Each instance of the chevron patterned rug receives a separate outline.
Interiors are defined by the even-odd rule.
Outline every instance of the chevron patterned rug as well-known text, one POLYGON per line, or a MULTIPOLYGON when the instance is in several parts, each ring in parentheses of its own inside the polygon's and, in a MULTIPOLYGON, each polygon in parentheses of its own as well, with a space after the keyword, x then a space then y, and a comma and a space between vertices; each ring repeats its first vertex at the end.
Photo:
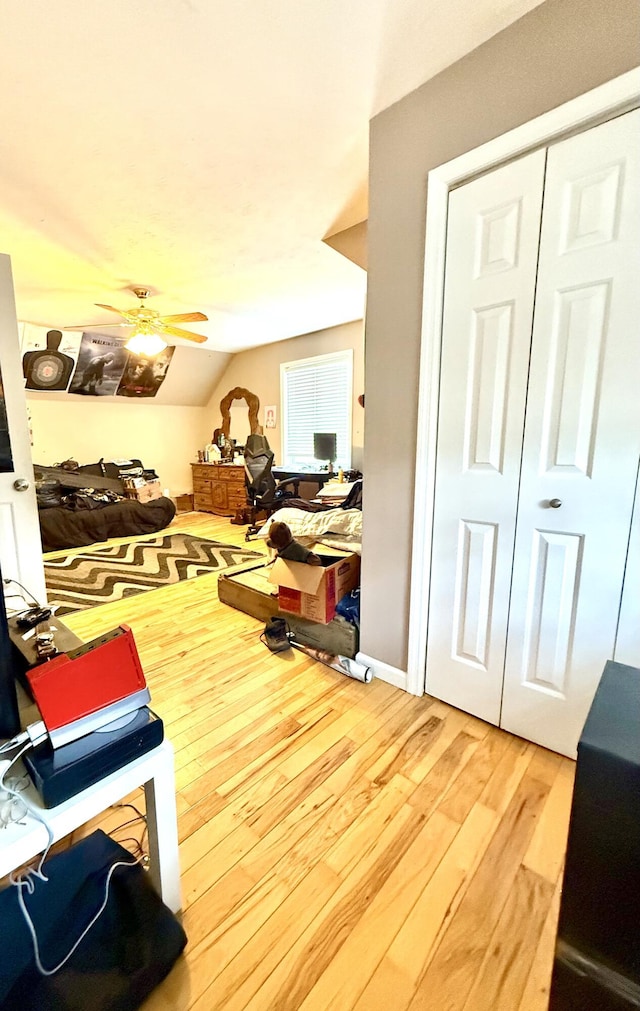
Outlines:
POLYGON ((104 604, 206 574, 223 570, 260 556, 260 553, 183 533, 175 533, 149 540, 113 546, 47 559, 44 564, 49 606, 55 606, 58 616, 104 604))

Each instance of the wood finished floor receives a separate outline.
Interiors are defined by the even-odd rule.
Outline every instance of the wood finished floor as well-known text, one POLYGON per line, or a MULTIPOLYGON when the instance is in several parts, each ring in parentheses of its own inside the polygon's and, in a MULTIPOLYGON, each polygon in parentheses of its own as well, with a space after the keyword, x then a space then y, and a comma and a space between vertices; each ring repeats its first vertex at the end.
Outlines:
MULTIPOLYGON (((217 576, 210 575, 67 617, 64 621, 85 640, 124 621, 132 627, 152 694, 152 703, 174 745, 185 929, 190 940, 184 957, 145 1004, 145 1011, 241 1011, 378 1011, 545 1011, 547 1001, 574 770, 574 763, 503 732, 429 697, 415 698, 378 680, 363 686, 293 651, 272 656, 258 639, 263 624, 217 601, 217 576)), ((170 527, 235 544, 243 543, 244 529, 204 513, 180 514, 170 527)), ((124 817, 114 810, 101 822, 109 827, 124 817)))

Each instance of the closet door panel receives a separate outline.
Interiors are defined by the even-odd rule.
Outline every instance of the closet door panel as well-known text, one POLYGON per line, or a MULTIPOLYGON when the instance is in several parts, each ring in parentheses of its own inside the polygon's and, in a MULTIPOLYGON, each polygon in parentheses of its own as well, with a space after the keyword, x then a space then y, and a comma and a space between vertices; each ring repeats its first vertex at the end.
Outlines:
POLYGON ((606 660, 613 656, 640 445, 640 286, 637 279, 640 255, 640 109, 550 147, 548 155, 516 541, 501 726, 559 752, 572 755, 606 660))
POLYGON ((447 273, 444 305, 441 378, 426 686, 426 692, 495 724, 499 719, 527 380, 545 157, 544 152, 537 152, 459 188, 450 195, 447 242, 447 273))

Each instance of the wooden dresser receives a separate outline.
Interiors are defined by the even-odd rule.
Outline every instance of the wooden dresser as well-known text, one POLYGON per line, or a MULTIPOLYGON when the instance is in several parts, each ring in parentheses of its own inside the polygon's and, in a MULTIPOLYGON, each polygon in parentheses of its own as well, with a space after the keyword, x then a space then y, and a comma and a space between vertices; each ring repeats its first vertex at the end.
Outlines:
POLYGON ((246 509, 247 501, 244 466, 235 464, 201 463, 191 463, 193 479, 194 510, 210 512, 222 516, 234 516, 246 509))

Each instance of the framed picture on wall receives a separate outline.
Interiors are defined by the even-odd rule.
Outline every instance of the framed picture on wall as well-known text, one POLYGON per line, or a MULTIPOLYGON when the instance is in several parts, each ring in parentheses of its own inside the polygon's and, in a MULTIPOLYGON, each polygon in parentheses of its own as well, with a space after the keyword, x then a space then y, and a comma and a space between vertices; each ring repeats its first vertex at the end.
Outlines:
POLYGON ((277 415, 277 409, 275 405, 265 406, 265 428, 269 429, 273 429, 276 427, 277 415))

